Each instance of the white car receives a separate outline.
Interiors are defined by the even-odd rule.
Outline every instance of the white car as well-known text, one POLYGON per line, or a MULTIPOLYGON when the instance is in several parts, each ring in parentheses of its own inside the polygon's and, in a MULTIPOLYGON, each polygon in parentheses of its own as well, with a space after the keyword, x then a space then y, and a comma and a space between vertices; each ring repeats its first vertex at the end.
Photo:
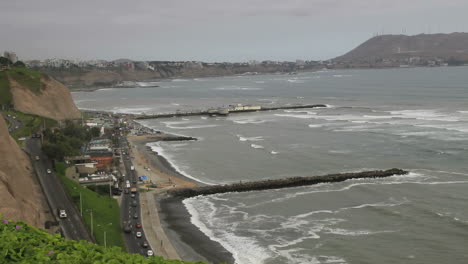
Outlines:
POLYGON ((140 232, 136 232, 136 236, 137 238, 141 238, 142 237, 142 233, 140 232))
POLYGON ((155 253, 151 250, 148 250, 147 252, 147 256, 153 256, 154 254, 155 253))
POLYGON ((67 215, 65 210, 63 209, 59 209, 59 217, 62 218, 67 218, 67 215))
POLYGON ((50 174, 51 174, 51 169, 47 169, 47 173, 50 174))

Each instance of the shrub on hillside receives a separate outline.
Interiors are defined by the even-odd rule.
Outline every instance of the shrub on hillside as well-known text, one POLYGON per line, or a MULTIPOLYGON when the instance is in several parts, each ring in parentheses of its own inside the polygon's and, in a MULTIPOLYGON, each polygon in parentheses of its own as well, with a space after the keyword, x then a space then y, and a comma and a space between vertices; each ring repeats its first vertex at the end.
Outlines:
POLYGON ((150 264, 203 264, 203 262, 188 262, 176 260, 166 260, 161 257, 152 257, 148 258, 135 254, 129 254, 116 247, 104 247, 84 241, 77 241, 64 239, 58 235, 52 235, 21 222, 12 222, 5 219, 0 219, 0 263, 52 263, 75 264, 91 263, 96 264, 102 264, 106 263, 111 264, 129 263, 150 264))

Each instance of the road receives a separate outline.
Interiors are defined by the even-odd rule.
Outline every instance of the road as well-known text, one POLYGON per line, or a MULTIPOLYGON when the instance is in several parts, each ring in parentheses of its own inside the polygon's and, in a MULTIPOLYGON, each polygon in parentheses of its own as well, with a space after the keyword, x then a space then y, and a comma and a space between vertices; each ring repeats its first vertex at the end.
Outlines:
MULTIPOLYGON (((121 217, 121 222, 123 227, 125 223, 131 222, 132 229, 130 233, 123 233, 126 246, 129 253, 137 253, 147 257, 147 251, 151 249, 150 247, 144 248, 142 245, 144 241, 147 241, 144 233, 143 228, 136 228, 136 224, 141 223, 141 212, 140 195, 137 191, 134 198, 132 198, 130 193, 127 194, 123 193, 120 211, 121 217), (136 232, 142 232, 142 238, 136 238, 136 232), (137 207, 132 206, 132 201, 136 201, 137 207), (136 214, 137 218, 134 217, 136 214)), ((138 180, 137 173, 133 170, 131 170, 132 162, 130 158, 130 154, 128 150, 128 143, 124 137, 121 137, 119 141, 120 147, 122 151, 122 155, 121 155, 125 169, 125 175, 123 183, 125 188, 125 183, 128 179, 132 187, 136 187, 138 180), (124 151, 127 155, 123 155, 124 151)))
POLYGON ((13 116, 7 114, 3 114, 3 117, 9 121, 10 123, 8 129, 10 133, 11 133, 19 129, 23 126, 23 122, 17 118, 13 118, 13 116))
POLYGON ((59 223, 65 237, 74 240, 85 240, 93 242, 93 240, 81 219, 80 213, 73 203, 67 195, 65 190, 58 177, 52 169, 52 164, 41 150, 40 139, 32 138, 26 140, 25 144, 26 150, 31 156, 34 169, 35 169, 43 191, 47 200, 56 219, 59 219, 59 223), (65 209, 67 213, 67 218, 60 219, 58 216, 58 209, 65 209), (39 156, 40 160, 35 160, 34 156, 39 156), (52 173, 47 173, 47 169, 51 169, 52 173))

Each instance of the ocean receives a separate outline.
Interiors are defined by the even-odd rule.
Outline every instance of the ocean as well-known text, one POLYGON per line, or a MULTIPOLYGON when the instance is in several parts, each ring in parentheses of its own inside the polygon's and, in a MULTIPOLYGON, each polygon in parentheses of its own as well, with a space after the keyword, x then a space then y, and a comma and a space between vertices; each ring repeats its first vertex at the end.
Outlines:
POLYGON ((345 182, 276 190, 242 193, 230 193, 186 199, 184 204, 192 216, 192 221, 201 231, 231 252, 239 264, 264 263, 468 263, 468 98, 467 67, 324 71, 286 75, 260 75, 161 81, 156 88, 112 88, 89 92, 74 92, 73 97, 79 108, 134 113, 161 113, 240 104, 249 105, 326 104, 325 108, 274 111, 233 114, 227 117, 194 117, 145 120, 141 124, 155 129, 198 138, 197 142, 167 142, 149 143, 153 149, 164 156, 180 172, 203 183, 219 184, 243 181, 379 169, 400 168, 411 171, 409 175, 369 180, 350 180, 345 182))

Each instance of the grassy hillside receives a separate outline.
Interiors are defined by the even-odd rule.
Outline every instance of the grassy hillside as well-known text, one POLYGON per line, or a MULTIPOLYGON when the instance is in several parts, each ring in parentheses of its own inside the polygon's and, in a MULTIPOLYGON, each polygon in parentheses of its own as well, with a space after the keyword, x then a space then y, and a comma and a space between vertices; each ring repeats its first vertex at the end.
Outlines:
POLYGON ((1 73, 0 71, 0 105, 10 105, 12 101, 12 95, 11 95, 9 83, 6 71, 2 71, 1 73))
POLYGON ((120 226, 120 214, 119 207, 116 200, 107 196, 100 195, 97 193, 82 186, 78 183, 64 176, 66 167, 64 163, 57 163, 56 165, 57 171, 67 191, 78 208, 80 208, 80 193, 81 193, 83 212, 83 219, 88 229, 91 230, 91 211, 93 215, 93 234, 98 244, 104 245, 104 232, 106 232, 106 241, 107 245, 124 248, 124 245, 122 235, 122 230, 120 226))
MULTIPOLYGON (((21 222, 10 222, 5 219, 0 219, 0 264, 7 263, 52 263, 75 264, 102 264, 106 263, 111 264, 117 264, 121 263, 136 264, 188 264, 194 262, 187 262, 175 260, 165 260, 161 257, 156 257, 146 258, 140 255, 124 253, 119 247, 111 247, 105 248, 98 245, 82 241, 79 242, 62 238, 58 235, 52 235, 21 222)), ((203 264, 203 262, 195 262, 199 264, 203 264)))
POLYGON ((0 105, 11 105, 12 101, 12 96, 10 90, 9 78, 14 80, 23 86, 26 87, 35 93, 39 93, 43 87, 43 83, 41 81, 43 74, 39 72, 26 68, 20 67, 16 67, 0 72, 0 105))

